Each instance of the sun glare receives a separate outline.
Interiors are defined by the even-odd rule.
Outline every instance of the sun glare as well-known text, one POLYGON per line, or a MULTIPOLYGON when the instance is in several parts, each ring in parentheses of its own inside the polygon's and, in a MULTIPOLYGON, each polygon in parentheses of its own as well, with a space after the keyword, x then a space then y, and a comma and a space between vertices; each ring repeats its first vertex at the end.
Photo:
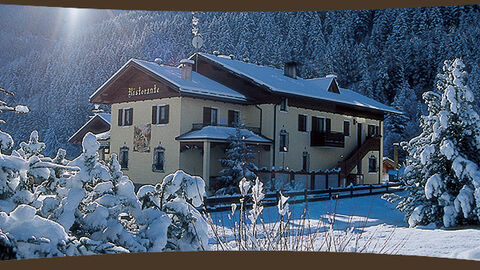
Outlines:
POLYGON ((68 20, 71 23, 75 25, 81 16, 85 11, 85 10, 78 8, 67 8, 68 20))

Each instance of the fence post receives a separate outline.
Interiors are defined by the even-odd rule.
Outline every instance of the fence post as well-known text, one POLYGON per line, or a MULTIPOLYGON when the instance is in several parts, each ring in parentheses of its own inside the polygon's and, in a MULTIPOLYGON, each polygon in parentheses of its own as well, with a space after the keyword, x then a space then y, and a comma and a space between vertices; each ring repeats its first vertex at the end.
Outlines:
POLYGON ((353 197, 353 185, 351 185, 350 188, 350 196, 353 197))
POLYGON ((313 171, 310 175, 310 184, 311 188, 309 189, 314 190, 315 190, 315 174, 313 171))
POLYGON ((291 170, 289 174, 290 176, 290 184, 293 186, 295 186, 295 173, 292 171, 291 170))
POLYGON ((307 209, 308 203, 308 197, 307 190, 305 187, 304 192, 304 196, 305 206, 307 209))
POLYGON ((331 200, 332 194, 331 187, 328 187, 329 200, 330 198, 331 200))
POLYGON ((327 173, 325 173, 325 185, 327 189, 329 186, 328 182, 329 182, 328 176, 330 175, 327 173))
POLYGON ((388 192, 388 186, 389 182, 388 181, 385 183, 386 187, 386 192, 388 192))
POLYGON ((371 183, 369 186, 369 191, 371 195, 372 193, 372 189, 373 187, 371 183))

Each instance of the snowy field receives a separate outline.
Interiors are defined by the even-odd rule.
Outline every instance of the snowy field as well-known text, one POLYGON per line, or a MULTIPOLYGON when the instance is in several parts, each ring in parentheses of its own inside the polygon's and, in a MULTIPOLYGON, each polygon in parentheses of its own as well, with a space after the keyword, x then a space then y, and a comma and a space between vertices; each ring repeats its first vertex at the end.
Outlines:
MULTIPOLYGON (((403 255, 412 255, 480 260, 480 228, 450 229, 437 229, 433 226, 412 228, 408 228, 408 224, 404 221, 403 214, 394 208, 394 205, 381 199, 379 195, 342 199, 336 201, 321 201, 308 204, 308 220, 313 228, 326 224, 326 213, 335 213, 335 229, 340 231, 353 226, 356 232, 362 232, 361 241, 371 242, 367 252, 373 252, 403 255)), ((221 237, 226 237, 227 242, 234 241, 232 226, 232 221, 229 217, 230 212, 220 212, 211 214, 213 220, 221 237)), ((266 224, 278 221, 277 207, 266 207, 263 216, 266 224)), ((299 220, 306 204, 289 205, 293 218, 298 225, 299 220)), ((211 228, 209 233, 211 248, 217 250, 216 240, 211 228)), ((238 222, 238 209, 235 218, 238 222)))

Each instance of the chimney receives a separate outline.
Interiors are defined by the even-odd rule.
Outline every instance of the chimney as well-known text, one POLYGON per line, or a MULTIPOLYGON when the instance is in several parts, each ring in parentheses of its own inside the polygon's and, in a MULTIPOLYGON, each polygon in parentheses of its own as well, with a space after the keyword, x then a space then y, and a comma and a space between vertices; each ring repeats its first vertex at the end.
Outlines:
POLYGON ((194 61, 192 60, 187 59, 183 59, 180 61, 182 72, 181 78, 184 80, 191 81, 192 79, 192 66, 194 63, 194 61))
POLYGON ((284 75, 291 78, 296 79, 297 75, 297 63, 292 61, 290 62, 285 63, 284 68, 284 75))

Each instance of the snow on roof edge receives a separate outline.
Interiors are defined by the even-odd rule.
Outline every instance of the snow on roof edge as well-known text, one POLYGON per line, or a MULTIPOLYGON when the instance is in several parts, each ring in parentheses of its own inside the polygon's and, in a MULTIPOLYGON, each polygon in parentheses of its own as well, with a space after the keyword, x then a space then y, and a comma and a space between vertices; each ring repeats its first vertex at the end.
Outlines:
MULTIPOLYGON (((225 64, 220 61, 214 60, 219 57, 217 56, 206 53, 200 53, 198 54, 214 62, 235 73, 239 75, 244 76, 250 79, 259 85, 262 85, 276 92, 293 95, 305 97, 309 97, 329 101, 336 102, 349 105, 368 109, 381 111, 389 113, 403 114, 403 113, 387 105, 354 91, 349 89, 338 87, 341 94, 343 89, 352 92, 364 98, 368 99, 367 102, 374 102, 384 106, 380 107, 372 104, 356 104, 342 100, 334 99, 326 97, 308 95, 308 93, 302 94, 297 92, 293 92, 283 89, 278 89, 277 87, 268 84, 238 69, 225 64)), ((309 81, 321 79, 328 79, 332 80, 336 77, 330 76, 326 76, 328 77, 323 77, 307 79, 301 77, 297 77, 304 81, 309 81)), ((260 66, 258 67, 280 70, 280 69, 274 67, 260 66)), ((225 59, 235 61, 239 61, 239 60, 223 58, 225 59)), ((254 65, 251 63, 245 63, 247 64, 254 65)), ((189 58, 191 58, 195 55, 193 55, 189 58)))
POLYGON ((69 141, 74 137, 94 119, 98 116, 99 117, 103 120, 109 125, 111 126, 111 123, 110 122, 105 120, 103 117, 98 114, 96 114, 92 117, 83 125, 71 136, 70 137, 67 141, 69 141))
MULTIPOLYGON (((204 89, 192 87, 186 87, 182 86, 176 82, 151 69, 147 66, 144 65, 140 62, 138 61, 143 61, 148 62, 148 61, 136 59, 133 59, 134 62, 140 65, 151 72, 165 80, 173 84, 177 87, 178 87, 180 92, 185 91, 200 92, 204 92, 202 93, 198 93, 200 94, 212 96, 218 96, 227 97, 225 98, 240 100, 244 101, 248 100, 246 98, 242 98, 231 95, 226 94, 222 95, 211 92, 208 92, 204 89)), ((197 74, 206 78, 210 80, 209 78, 202 75, 202 74, 198 73, 194 73, 197 74)), ((222 86, 229 88, 227 87, 222 84, 222 86)), ((238 92, 236 91, 232 89, 232 91, 238 92)), ((176 67, 171 67, 174 68, 176 67)))

